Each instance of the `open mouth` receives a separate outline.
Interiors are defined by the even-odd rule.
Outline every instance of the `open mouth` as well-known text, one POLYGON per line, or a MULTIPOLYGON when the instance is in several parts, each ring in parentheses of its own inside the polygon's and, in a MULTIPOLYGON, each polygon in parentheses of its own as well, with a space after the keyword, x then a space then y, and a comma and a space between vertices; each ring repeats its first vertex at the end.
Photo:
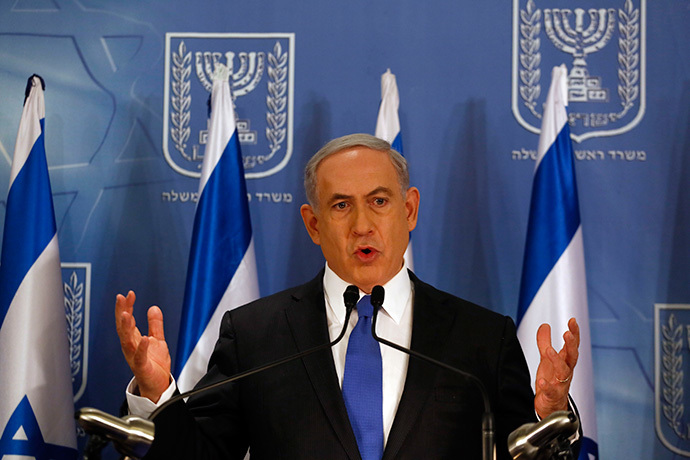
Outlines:
POLYGON ((358 249, 355 253, 358 258, 363 262, 370 262, 376 257, 377 253, 376 249, 369 247, 363 247, 358 249))

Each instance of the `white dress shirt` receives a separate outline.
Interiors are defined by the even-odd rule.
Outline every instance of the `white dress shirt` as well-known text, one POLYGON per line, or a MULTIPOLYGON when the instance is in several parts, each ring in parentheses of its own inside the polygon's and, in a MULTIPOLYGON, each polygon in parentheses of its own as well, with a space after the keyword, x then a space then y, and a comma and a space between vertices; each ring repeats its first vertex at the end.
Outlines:
MULTIPOLYGON (((413 285, 405 267, 397 275, 384 285, 385 293, 383 306, 377 318, 376 331, 379 336, 409 349, 411 339, 412 321, 413 285)), ((408 363, 408 355, 385 345, 379 344, 382 358, 383 412, 384 446, 387 441, 403 391, 408 363)), ((341 331, 345 317, 345 308, 343 294, 348 284, 340 278, 326 265, 323 283, 325 296, 328 327, 331 341, 335 339, 341 331)), ((349 337, 358 320, 357 314, 353 311, 344 338, 332 348, 336 371, 341 388, 342 384, 349 337)), ((360 297, 366 294, 360 291, 360 297)))
MULTIPOLYGON (((412 319, 413 285, 405 267, 397 275, 384 285, 385 295, 383 306, 377 318, 377 334, 381 337, 400 345, 409 348, 411 340, 412 319)), ((385 446, 403 391, 408 363, 408 355, 385 345, 380 345, 382 360, 383 405, 382 409, 385 446)), ((349 284, 339 278, 326 264, 323 282, 324 288, 328 329, 331 342, 340 334, 345 317, 345 310, 343 294, 349 284)), ((130 413, 146 418, 158 407, 172 397, 177 384, 171 375, 171 383, 157 403, 137 395, 136 380, 132 379, 127 387, 126 396, 130 413)), ((358 320, 357 314, 353 311, 343 339, 331 349, 339 382, 342 389, 345 361, 349 337, 358 320)), ((360 297, 366 293, 360 292, 360 297)))

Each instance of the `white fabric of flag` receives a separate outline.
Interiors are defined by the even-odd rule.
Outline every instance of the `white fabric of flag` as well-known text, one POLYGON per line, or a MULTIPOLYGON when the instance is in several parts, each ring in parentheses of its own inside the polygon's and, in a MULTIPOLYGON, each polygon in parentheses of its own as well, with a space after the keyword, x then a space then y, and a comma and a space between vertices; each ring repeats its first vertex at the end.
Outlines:
MULTIPOLYGON (((378 114, 375 132, 375 136, 388 142, 392 145, 393 149, 403 155, 403 151, 402 138, 398 111, 400 102, 398 89, 395 75, 388 68, 381 78, 381 101, 378 114)), ((404 257, 406 265, 410 270, 414 270, 413 265, 412 243, 410 239, 404 257)))
POLYGON ((0 380, 0 458, 77 459, 76 434, 67 329, 56 226, 44 142, 45 109, 42 83, 38 76, 32 76, 27 87, 28 92, 20 122, 10 174, 10 185, 7 199, 0 267, 0 380))
POLYGON ((254 248, 243 166, 229 81, 229 70, 221 64, 216 69, 213 82, 211 112, 207 143, 203 159, 198 200, 194 222, 183 308, 176 359, 178 373, 177 384, 180 391, 189 391, 206 372, 209 359, 217 340, 222 316, 226 311, 258 299, 259 291, 254 248))
POLYGON ((577 319, 580 329, 579 359, 572 378, 570 393, 578 408, 583 429, 582 447, 579 459, 598 459, 591 346, 582 231, 579 209, 572 144, 566 109, 567 103, 567 68, 562 65, 553 69, 551 83, 544 110, 533 184, 518 310, 518 335, 533 377, 536 373, 540 358, 536 342, 536 332, 541 323, 551 324, 553 345, 556 351, 563 346, 562 335, 567 329, 567 322, 572 316, 577 319))

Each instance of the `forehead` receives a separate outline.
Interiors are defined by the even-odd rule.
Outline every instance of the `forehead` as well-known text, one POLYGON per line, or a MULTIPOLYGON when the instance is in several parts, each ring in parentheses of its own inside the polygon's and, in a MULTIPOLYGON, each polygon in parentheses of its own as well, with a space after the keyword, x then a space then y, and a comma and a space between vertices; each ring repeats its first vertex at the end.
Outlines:
POLYGON ((345 191, 349 189, 363 188, 366 192, 378 187, 399 188, 399 181, 397 172, 387 152, 379 151, 366 147, 356 146, 331 155, 322 160, 316 170, 317 186, 318 193, 345 191))

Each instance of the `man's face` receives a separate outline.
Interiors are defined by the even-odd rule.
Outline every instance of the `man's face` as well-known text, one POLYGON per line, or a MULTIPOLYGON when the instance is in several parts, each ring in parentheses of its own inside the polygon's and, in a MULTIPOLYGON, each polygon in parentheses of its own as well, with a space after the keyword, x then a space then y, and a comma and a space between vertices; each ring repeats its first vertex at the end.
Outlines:
POLYGON ((306 204, 301 207, 301 212, 306 228, 315 244, 320 245, 325 258, 333 271, 344 280, 369 293, 375 285, 383 285, 401 270, 410 232, 416 225, 420 193, 413 186, 403 195, 396 171, 387 153, 359 146, 331 155, 322 161, 316 170, 318 209, 306 204))

